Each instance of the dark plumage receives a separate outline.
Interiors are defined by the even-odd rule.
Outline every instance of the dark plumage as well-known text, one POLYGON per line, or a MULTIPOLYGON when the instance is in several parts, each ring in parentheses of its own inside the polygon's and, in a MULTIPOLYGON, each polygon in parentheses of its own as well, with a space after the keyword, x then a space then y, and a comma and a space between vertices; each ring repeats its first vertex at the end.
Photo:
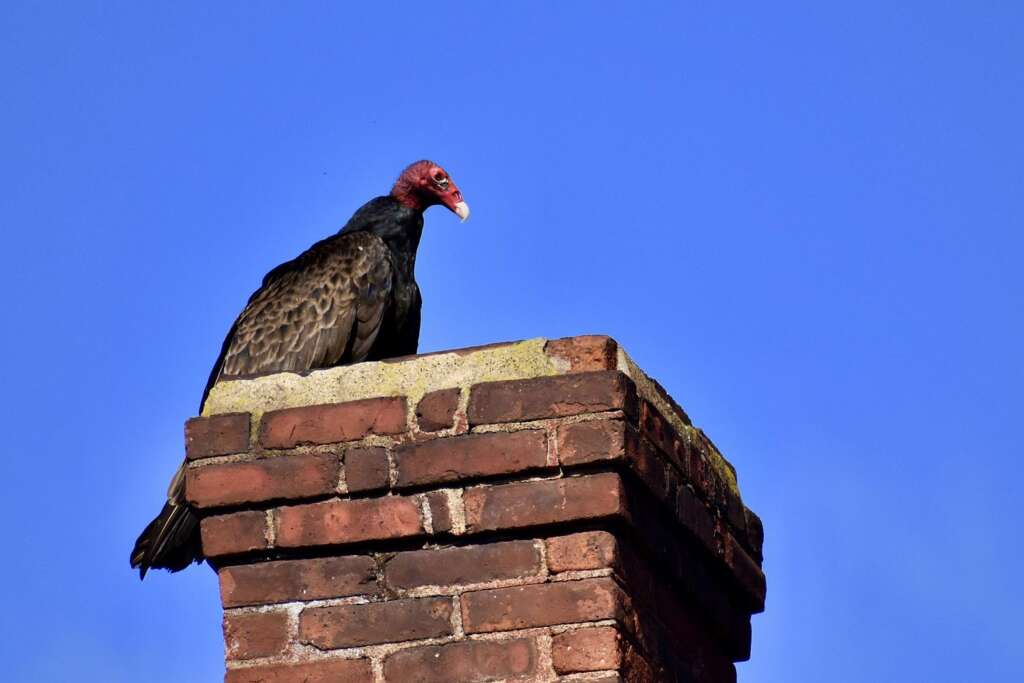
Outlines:
MULTIPOLYGON (((465 220, 469 212, 460 192, 441 167, 426 160, 409 166, 398 179, 390 195, 375 198, 361 207, 338 233, 313 245, 298 257, 269 271, 228 332, 201 398, 200 413, 212 387, 220 380, 277 372, 296 372, 417 353, 420 322, 421 295, 414 277, 416 253, 423 227, 423 211, 433 204, 443 204, 465 220)), ((159 515, 143 530, 130 556, 141 577, 152 567, 177 571, 202 560, 197 517, 184 498, 184 465, 176 472, 168 491, 168 499, 159 515)))

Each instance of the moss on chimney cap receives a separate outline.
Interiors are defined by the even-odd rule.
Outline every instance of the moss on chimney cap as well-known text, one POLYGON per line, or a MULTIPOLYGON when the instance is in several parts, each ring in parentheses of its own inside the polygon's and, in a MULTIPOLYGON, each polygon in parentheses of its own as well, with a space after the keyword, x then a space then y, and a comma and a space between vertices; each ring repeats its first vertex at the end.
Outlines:
MULTIPOLYGON (((484 382, 525 379, 592 370, 619 370, 632 379, 640 396, 651 402, 681 435, 693 428, 687 416, 657 382, 648 377, 610 337, 593 335, 553 340, 538 338, 323 369, 303 374, 281 373, 220 382, 212 388, 203 410, 203 416, 240 412, 252 413, 255 423, 264 412, 291 407, 336 403, 385 396, 407 396, 411 411, 426 393, 441 389, 470 386, 484 382)), ((712 445, 711 465, 734 492, 738 494, 735 471, 712 445)))

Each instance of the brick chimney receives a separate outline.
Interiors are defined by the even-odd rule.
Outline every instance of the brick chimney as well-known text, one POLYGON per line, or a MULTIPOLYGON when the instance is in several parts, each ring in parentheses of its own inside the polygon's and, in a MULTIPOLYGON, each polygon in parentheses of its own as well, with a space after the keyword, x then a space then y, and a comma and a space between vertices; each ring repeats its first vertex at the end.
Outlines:
POLYGON ((344 682, 597 681, 727 683, 737 679, 733 663, 750 657, 750 615, 762 611, 765 597, 760 520, 741 503, 734 470, 679 406, 608 337, 587 336, 547 341, 540 339, 342 367, 301 375, 281 374, 218 384, 209 397, 205 415, 187 423, 188 499, 201 510, 203 549, 220 576, 228 683, 344 682))

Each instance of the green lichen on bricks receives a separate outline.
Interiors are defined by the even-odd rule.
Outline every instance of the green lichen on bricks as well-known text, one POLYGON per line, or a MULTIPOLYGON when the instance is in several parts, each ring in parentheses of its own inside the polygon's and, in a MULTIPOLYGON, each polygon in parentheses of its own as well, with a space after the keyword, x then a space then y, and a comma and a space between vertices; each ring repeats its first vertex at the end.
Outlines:
MULTIPOLYGON (((618 353, 619 357, 618 369, 632 379, 637 388, 638 394, 652 403, 670 424, 677 434, 682 435, 694 430, 693 426, 679 416, 656 386, 653 380, 619 347, 618 353)), ((735 473, 724 457, 713 444, 709 444, 709 462, 716 473, 735 495, 740 496, 738 483, 735 473)))
MULTIPOLYGON (((220 382, 211 391, 203 411, 204 416, 240 412, 252 413, 254 431, 264 412, 283 408, 336 403, 387 396, 407 396, 411 411, 425 394, 440 389, 470 386, 484 382, 525 379, 565 374, 572 371, 566 362, 544 352, 549 340, 541 337, 527 340, 473 349, 451 351, 414 357, 399 361, 369 362, 315 371, 305 375, 282 373, 250 379, 220 382)), ((680 435, 694 429, 673 408, 657 386, 620 347, 618 351, 617 369, 633 379, 640 396, 651 402, 680 435)), ((711 465, 722 481, 738 496, 739 492, 735 473, 720 453, 711 446, 709 457, 711 465)))
POLYGON ((508 344, 465 351, 456 351, 420 356, 397 362, 370 362, 315 371, 305 375, 283 373, 243 380, 221 382, 213 388, 204 408, 204 416, 234 412, 250 412, 255 416, 267 411, 281 408, 342 402, 384 396, 407 396, 413 406, 427 393, 434 390, 455 387, 466 387, 483 382, 555 375, 561 373, 555 361, 543 353, 547 339, 537 338, 508 344))

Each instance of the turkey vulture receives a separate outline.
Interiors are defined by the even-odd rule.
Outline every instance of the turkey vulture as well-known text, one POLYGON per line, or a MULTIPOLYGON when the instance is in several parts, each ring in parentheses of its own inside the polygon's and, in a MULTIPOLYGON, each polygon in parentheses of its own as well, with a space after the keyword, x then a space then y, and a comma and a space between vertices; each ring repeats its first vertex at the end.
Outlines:
MULTIPOLYGON (((361 207, 337 234, 318 242, 294 259, 271 269, 229 330, 202 395, 200 413, 212 386, 221 380, 274 372, 296 372, 417 353, 422 298, 414 276, 416 253, 422 231, 424 210, 437 203, 446 206, 464 221, 470 213, 461 193, 444 169, 427 160, 415 162, 404 170, 388 195, 374 198, 361 207)), ((130 556, 131 567, 139 569, 141 579, 151 567, 177 571, 203 559, 197 517, 185 499, 183 464, 170 483, 167 501, 158 516, 141 533, 130 556)))

